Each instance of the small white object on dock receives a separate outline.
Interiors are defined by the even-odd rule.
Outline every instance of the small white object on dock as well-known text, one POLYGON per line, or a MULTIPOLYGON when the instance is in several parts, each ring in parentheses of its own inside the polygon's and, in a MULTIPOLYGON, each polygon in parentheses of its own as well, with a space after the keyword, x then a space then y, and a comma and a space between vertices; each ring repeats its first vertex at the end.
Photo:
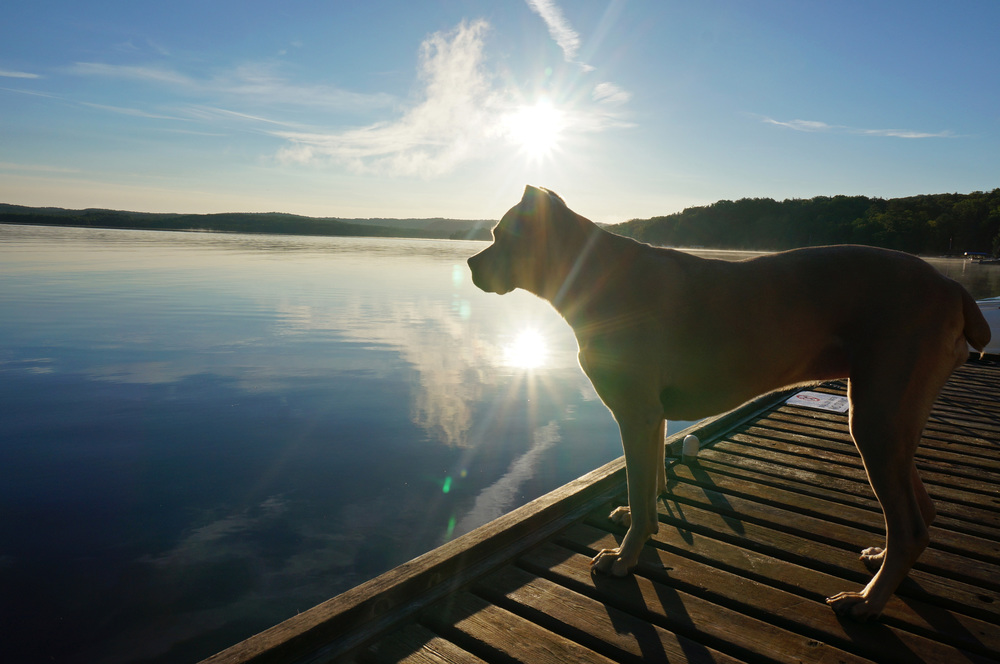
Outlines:
POLYGON ((682 450, 682 456, 686 459, 697 457, 700 446, 700 442, 697 436, 690 434, 683 439, 682 450))

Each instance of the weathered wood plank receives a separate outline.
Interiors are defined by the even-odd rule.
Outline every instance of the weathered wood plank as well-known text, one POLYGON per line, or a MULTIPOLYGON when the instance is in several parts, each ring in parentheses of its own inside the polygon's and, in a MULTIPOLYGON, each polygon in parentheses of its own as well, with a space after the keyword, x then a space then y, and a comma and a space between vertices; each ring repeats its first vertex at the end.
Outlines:
MULTIPOLYGON (((731 523, 752 524, 843 549, 852 555, 869 545, 882 545, 884 538, 878 526, 868 530, 791 511, 784 508, 713 491, 694 484, 668 484, 668 493, 661 501, 661 513, 688 512, 693 507, 712 512, 731 523)), ((934 548, 927 548, 914 566, 914 571, 922 570, 979 587, 993 589, 1000 600, 1000 567, 984 561, 961 556, 934 548)), ((952 537, 952 545, 973 548, 978 544, 977 554, 997 557, 996 545, 967 535, 952 537)), ((853 509, 855 515, 869 517, 870 513, 853 509)))
MULTIPOLYGON (((805 469, 756 461, 748 463, 743 459, 711 449, 700 452, 698 459, 698 466, 711 475, 721 488, 729 487, 727 478, 757 484, 762 492, 772 487, 828 502, 830 511, 837 510, 836 505, 849 505, 881 514, 881 508, 867 482, 853 481, 813 473, 805 469)), ((935 527, 1000 541, 1000 513, 945 501, 936 500, 937 512, 935 527)))
MULTIPOLYGON (((867 479, 859 459, 857 464, 848 465, 843 457, 835 459, 799 454, 794 445, 735 434, 713 444, 710 450, 728 452, 737 458, 782 464, 789 467, 807 468, 816 473, 866 483, 867 479)), ((937 468, 918 465, 925 485, 932 498, 949 500, 954 502, 979 508, 1000 509, 1000 497, 984 483, 955 480, 945 472, 939 472, 937 468)))
MULTIPOLYGON (((748 548, 800 565, 838 576, 857 584, 864 585, 871 576, 858 559, 857 551, 873 543, 869 535, 862 533, 856 542, 844 542, 810 533, 794 533, 755 523, 737 516, 724 515, 696 506, 668 500, 659 503, 660 532, 671 532, 668 526, 684 531, 693 531, 716 539, 748 548)), ((1000 619, 1000 592, 939 576, 915 568, 897 591, 898 595, 940 605, 990 620, 1000 619)), ((586 522, 602 527, 608 526, 605 512, 596 511, 586 522)), ((656 534, 653 541, 660 542, 661 534, 656 534)))
POLYGON ((575 642, 560 636, 510 612, 467 592, 457 592, 428 608, 422 615, 422 621, 437 632, 484 659, 491 660, 499 658, 532 664, 560 664, 571 662, 610 664, 614 661, 575 642))
MULTIPOLYGON (((933 413, 923 433, 921 447, 932 447, 985 459, 994 459, 997 445, 983 436, 983 432, 970 431, 961 421, 941 418, 940 414, 933 413)), ((819 435, 825 432, 836 434, 835 440, 847 443, 849 434, 846 416, 822 411, 808 411, 803 408, 787 407, 769 412, 768 417, 757 421, 775 428, 781 429, 780 423, 786 422, 792 424, 814 428, 819 435)))
MULTIPOLYGON (((963 616, 947 613, 936 607, 917 604, 917 612, 896 597, 886 609, 886 619, 878 623, 857 623, 839 620, 823 599, 844 589, 844 580, 693 534, 678 541, 696 552, 696 556, 686 556, 661 544, 658 535, 656 546, 644 549, 637 571, 639 575, 701 597, 750 616, 757 616, 784 629, 854 653, 862 653, 878 661, 951 662, 983 659, 1000 643, 1000 630, 993 625, 963 616), (941 640, 939 631, 941 625, 958 625, 948 640, 941 640), (717 566, 720 561, 736 564, 731 571, 717 566), (774 582, 787 585, 783 590, 774 582)), ((559 541, 588 556, 603 548, 614 546, 619 539, 597 528, 574 526, 559 541)), ((569 574, 558 562, 561 553, 546 554, 547 549, 539 547, 531 552, 531 556, 549 556, 549 562, 543 557, 536 562, 539 568, 548 562, 556 573, 569 574)))
MULTIPOLYGON (((721 501, 729 502, 732 510, 751 517, 757 517, 766 505, 766 514, 781 517, 781 511, 785 510, 817 519, 806 523, 821 527, 823 522, 884 535, 884 524, 881 508, 876 504, 859 507, 831 502, 757 482, 737 479, 728 476, 711 473, 699 463, 673 465, 667 472, 668 487, 671 497, 683 497, 693 500, 695 504, 717 504, 721 501), (761 507, 751 511, 744 510, 745 504, 743 500, 761 507)), ((968 556, 989 564, 984 573, 992 581, 1000 581, 1000 541, 935 528, 932 537, 933 547, 941 549, 953 556, 968 556)), ((951 563, 963 567, 965 561, 959 558, 951 563)))
POLYGON ((512 566, 507 566, 475 583, 475 590, 484 597, 553 631, 564 635, 617 661, 668 662, 674 661, 697 662, 731 662, 738 661, 697 639, 686 638, 631 612, 621 610, 561 585, 512 566))
MULTIPOLYGON (((820 436, 814 427, 790 422, 780 422, 759 420, 752 426, 742 429, 741 433, 754 438, 790 442, 802 449, 804 454, 811 454, 834 460, 844 457, 855 457, 860 462, 849 434, 838 435, 828 430, 823 430, 826 435, 820 436)), ((973 479, 980 481, 989 481, 991 477, 1000 471, 1000 461, 937 448, 921 444, 914 457, 919 466, 947 468, 950 475, 973 479)), ((842 463, 848 463, 847 459, 843 458, 842 463)))
POLYGON ((487 664, 485 661, 417 624, 408 624, 397 630, 391 632, 371 645, 359 658, 363 662, 373 664, 487 664))
MULTIPOLYGON (((566 586, 595 599, 598 606, 613 607, 604 610, 625 612, 641 621, 654 623, 698 642, 712 645, 720 650, 749 661, 771 661, 792 663, 805 661, 862 662, 871 660, 844 651, 809 636, 804 636, 640 575, 622 579, 591 575, 589 556, 576 554, 555 545, 543 545, 527 553, 519 562, 528 569, 547 578, 554 587, 566 586)), ((693 648, 683 643, 679 656, 686 656, 693 648)), ((629 632, 628 624, 616 622, 617 629, 629 632)))

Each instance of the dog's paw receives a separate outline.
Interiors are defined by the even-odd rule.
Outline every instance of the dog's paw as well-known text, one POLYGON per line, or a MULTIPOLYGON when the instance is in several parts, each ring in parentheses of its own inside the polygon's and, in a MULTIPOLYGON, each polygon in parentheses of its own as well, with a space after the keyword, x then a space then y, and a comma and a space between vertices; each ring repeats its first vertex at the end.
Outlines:
POLYGON ((881 567, 885 554, 884 548, 879 547, 870 547, 863 550, 859 558, 870 572, 877 573, 881 567))
POLYGON ((618 577, 625 577, 634 570, 635 565, 630 566, 620 555, 620 548, 606 549, 599 552, 591 561, 591 571, 606 575, 618 577))
POLYGON ((631 526, 631 517, 630 508, 627 506, 619 506, 610 513, 609 518, 611 521, 619 525, 627 528, 631 526))
POLYGON ((862 593, 856 592, 842 592, 826 599, 826 603, 831 606, 838 615, 851 618, 860 621, 869 621, 878 618, 882 609, 874 607, 862 593))

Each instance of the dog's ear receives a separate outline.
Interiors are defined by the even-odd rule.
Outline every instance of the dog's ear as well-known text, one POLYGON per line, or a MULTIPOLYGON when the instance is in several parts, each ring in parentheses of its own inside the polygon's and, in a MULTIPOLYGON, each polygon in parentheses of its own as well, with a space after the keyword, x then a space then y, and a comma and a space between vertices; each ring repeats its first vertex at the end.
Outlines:
POLYGON ((546 190, 530 185, 526 185, 522 198, 522 202, 529 202, 534 200, 538 197, 547 195, 546 190))
POLYGON ((522 198, 522 202, 527 203, 535 202, 541 200, 555 201, 565 207, 565 203, 559 195, 552 191, 547 189, 526 185, 524 193, 522 198))

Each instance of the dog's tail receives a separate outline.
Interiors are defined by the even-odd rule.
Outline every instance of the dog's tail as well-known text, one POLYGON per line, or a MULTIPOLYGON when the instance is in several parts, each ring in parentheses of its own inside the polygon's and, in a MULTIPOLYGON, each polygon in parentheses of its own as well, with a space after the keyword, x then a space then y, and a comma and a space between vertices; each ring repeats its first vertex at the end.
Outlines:
POLYGON ((964 327, 963 334, 970 345, 976 350, 982 352, 991 339, 991 329, 979 306, 966 290, 962 288, 964 327))

